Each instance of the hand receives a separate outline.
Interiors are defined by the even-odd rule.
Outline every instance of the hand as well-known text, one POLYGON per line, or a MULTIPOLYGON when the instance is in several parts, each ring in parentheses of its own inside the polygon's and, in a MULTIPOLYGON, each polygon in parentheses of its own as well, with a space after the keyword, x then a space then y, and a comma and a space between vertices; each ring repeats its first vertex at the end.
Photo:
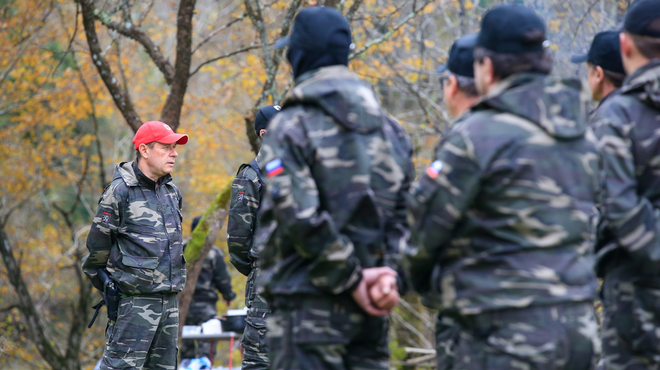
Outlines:
POLYGON ((389 310, 395 307, 399 300, 398 286, 396 277, 389 275, 381 275, 378 281, 369 288, 370 299, 377 308, 389 310))
POLYGON ((377 267, 375 268, 367 268, 362 271, 362 279, 358 285, 351 294, 353 298, 356 302, 364 311, 373 316, 384 316, 388 314, 390 310, 376 307, 369 294, 369 288, 379 280, 381 276, 388 275, 396 278, 397 275, 395 271, 388 267, 377 267))

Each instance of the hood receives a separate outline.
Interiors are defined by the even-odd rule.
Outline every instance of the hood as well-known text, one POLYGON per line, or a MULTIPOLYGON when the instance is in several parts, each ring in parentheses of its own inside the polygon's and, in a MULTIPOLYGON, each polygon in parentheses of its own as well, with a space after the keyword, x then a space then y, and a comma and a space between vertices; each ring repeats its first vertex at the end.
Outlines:
POLYGON ((645 104, 655 109, 660 110, 660 60, 653 60, 645 66, 640 68, 628 77, 626 79, 621 90, 622 94, 633 95, 645 104))
POLYGON ((137 186, 138 182, 137 177, 133 168, 133 162, 121 162, 116 165, 113 175, 113 181, 117 179, 121 179, 125 182, 127 186, 137 186))
POLYGON ((333 117, 336 121, 347 129, 364 133, 370 132, 381 127, 384 121, 385 114, 380 105, 379 101, 371 87, 359 79, 357 75, 344 66, 331 66, 312 71, 302 75, 296 81, 296 85, 285 100, 282 107, 299 104, 312 105, 321 109, 327 114, 333 117))
MULTIPOLYGON (((113 181, 118 179, 122 179, 127 186, 138 186, 140 181, 140 177, 142 177, 142 181, 144 185, 148 186, 153 187, 155 183, 140 172, 140 176, 137 175, 134 166, 137 167, 136 162, 121 162, 116 165, 113 175, 113 181)), ((166 183, 172 181, 172 177, 168 174, 158 179, 159 186, 166 183)))
POLYGON ((561 140, 570 140, 583 137, 586 131, 588 119, 588 93, 583 89, 580 81, 572 79, 566 80, 554 80, 544 75, 523 73, 514 75, 502 81, 476 104, 473 110, 492 109, 522 117, 535 123, 554 138, 561 140))

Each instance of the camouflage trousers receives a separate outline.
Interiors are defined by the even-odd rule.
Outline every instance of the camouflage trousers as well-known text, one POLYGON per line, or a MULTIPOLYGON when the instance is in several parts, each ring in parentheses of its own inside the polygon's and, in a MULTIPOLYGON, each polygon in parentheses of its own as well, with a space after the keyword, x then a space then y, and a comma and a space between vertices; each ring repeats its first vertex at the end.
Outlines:
POLYGON ((439 313, 436 320, 435 338, 436 340, 436 354, 437 370, 448 370, 452 369, 454 363, 456 346, 460 336, 461 328, 455 320, 448 316, 439 313))
POLYGON ((101 370, 122 369, 144 369, 175 370, 177 365, 177 347, 179 320, 178 297, 174 294, 169 295, 135 296, 121 299, 119 308, 117 322, 109 323, 106 329, 106 337, 107 341, 100 367, 101 370))
POLYGON ((638 278, 628 278, 634 274, 618 269, 607 274, 603 282, 602 290, 603 304, 603 322, 601 335, 603 344, 602 368, 606 370, 613 370, 660 369, 660 291, 657 281, 644 281, 638 278))
POLYGON ((600 349, 600 343, 598 337, 598 327, 592 303, 572 303, 488 312, 472 316, 462 316, 456 319, 462 325, 456 345, 456 355, 453 370, 494 370, 507 369, 562 370, 588 370, 594 368, 600 349))
POLYGON ((374 317, 366 314, 354 301, 350 295, 345 294, 337 296, 332 295, 322 296, 316 295, 280 296, 273 299, 273 315, 268 321, 268 338, 271 369, 278 370, 310 369, 321 370, 342 370, 346 369, 359 370, 388 370, 389 355, 388 340, 389 319, 385 317, 374 317))
MULTIPOLYGON (((191 302, 187 316, 185 320, 185 325, 199 325, 213 318, 217 315, 217 310, 215 302, 191 302)), ((212 361, 211 352, 211 348, 216 343, 207 341, 182 340, 181 357, 183 359, 190 358, 188 359, 207 357, 212 361)))
POLYGON ((246 326, 241 343, 244 350, 242 365, 243 370, 263 370, 268 369, 270 364, 268 354, 268 350, 266 334, 267 331, 266 322, 270 315, 270 311, 267 303, 257 292, 255 284, 259 270, 258 266, 254 265, 246 283, 246 305, 249 309, 246 319, 246 326))

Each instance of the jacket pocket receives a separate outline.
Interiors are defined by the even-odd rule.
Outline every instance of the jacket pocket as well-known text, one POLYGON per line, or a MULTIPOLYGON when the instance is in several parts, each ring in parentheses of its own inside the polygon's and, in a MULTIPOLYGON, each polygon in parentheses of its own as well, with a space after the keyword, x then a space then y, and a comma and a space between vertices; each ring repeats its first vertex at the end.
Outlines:
POLYGON ((122 263, 123 267, 120 282, 121 290, 128 294, 144 293, 149 291, 149 289, 154 282, 155 275, 155 271, 158 266, 159 260, 157 257, 146 257, 132 256, 125 254, 122 257, 122 263))

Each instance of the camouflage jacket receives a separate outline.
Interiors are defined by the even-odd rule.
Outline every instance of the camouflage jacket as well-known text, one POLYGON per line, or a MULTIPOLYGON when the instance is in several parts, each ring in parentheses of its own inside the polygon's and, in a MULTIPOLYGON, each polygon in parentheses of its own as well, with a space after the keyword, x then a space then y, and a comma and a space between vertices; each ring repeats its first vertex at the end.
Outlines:
POLYGON ((596 139, 587 126, 587 98, 578 81, 554 81, 541 75, 517 74, 502 82, 472 108, 468 116, 450 130, 435 154, 435 161, 411 188, 409 202, 412 243, 406 254, 413 285, 431 305, 461 314, 475 314, 488 310, 595 299, 596 281, 593 271, 593 246, 598 213, 595 204, 599 186, 598 175, 599 160, 596 139))
POLYGON ((603 157, 605 184, 603 206, 603 216, 606 226, 599 236, 598 247, 599 266, 598 273, 602 276, 610 262, 617 264, 629 264, 638 274, 651 275, 660 274, 660 203, 660 132, 658 128, 660 113, 660 61, 656 60, 641 68, 626 78, 619 94, 609 99, 599 107, 597 116, 591 121, 600 145, 603 157))
POLYGON ((82 268, 97 289, 102 289, 103 284, 97 276, 97 269, 106 268, 111 279, 117 283, 121 292, 128 295, 159 293, 176 293, 183 289, 186 279, 185 261, 183 255, 182 228, 182 196, 173 183, 170 174, 160 178, 157 183, 145 176, 133 162, 122 162, 116 166, 111 184, 106 188, 102 196, 87 239, 88 254, 83 259, 82 268))
MULTIPOLYGON (((244 275, 248 276, 252 270, 258 255, 255 247, 253 249, 253 236, 258 222, 257 215, 261 201, 261 188, 262 186, 260 176, 250 164, 243 164, 239 169, 237 174, 232 184, 227 230, 228 234, 227 238, 230 261, 235 267, 240 272, 244 275)), ((250 163, 259 164, 258 158, 250 163)))
POLYGON ((231 301, 237 296, 233 291, 231 277, 227 268, 222 251, 214 245, 207 255, 205 259, 197 281, 193 298, 193 302, 206 302, 215 303, 218 299, 217 289, 222 295, 224 300, 231 301))
POLYGON ((400 252, 406 244, 408 229, 406 222, 404 193, 413 177, 412 150, 408 137, 401 127, 382 110, 372 89, 345 66, 331 66, 307 73, 297 79, 296 85, 283 104, 283 109, 272 121, 262 146, 263 159, 261 166, 267 184, 261 211, 260 226, 256 235, 264 270, 260 281, 266 283, 266 294, 340 294, 359 284, 362 268, 388 266, 400 271, 400 252))

